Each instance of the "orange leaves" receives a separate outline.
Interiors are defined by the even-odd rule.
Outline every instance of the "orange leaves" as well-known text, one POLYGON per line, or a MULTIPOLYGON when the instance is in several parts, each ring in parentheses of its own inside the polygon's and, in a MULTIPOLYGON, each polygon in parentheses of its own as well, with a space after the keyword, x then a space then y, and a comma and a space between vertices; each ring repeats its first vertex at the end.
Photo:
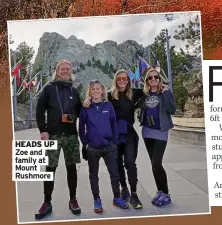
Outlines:
POLYGON ((216 50, 210 53, 209 56, 210 59, 219 60, 221 60, 222 58, 222 44, 216 48, 216 50))
MULTIPOLYGON (((204 0, 167 0, 169 1, 161 0, 131 0, 133 1, 128 1, 127 8, 126 12, 134 14, 153 12, 170 12, 193 11, 201 11, 201 18, 202 32, 203 42, 204 58, 209 57, 209 53, 216 50, 217 46, 222 44, 222 0, 211 0, 211 2, 204 0)), ((221 55, 217 53, 213 56, 217 56, 221 55)), ((215 59, 221 59, 220 57, 215 59)))
POLYGON ((160 12, 169 12, 192 11, 201 11, 202 32, 203 36, 204 58, 208 57, 210 51, 215 51, 217 47, 222 44, 222 0, 144 0, 62 0, 39 0, 34 1, 20 0, 18 5, 16 0, 9 0, 3 2, 1 11, 0 9, 0 28, 4 38, 0 38, 1 43, 4 42, 0 52, 3 53, 2 48, 6 50, 7 40, 6 20, 17 19, 31 19, 63 17, 71 17, 94 16, 117 15, 122 13, 133 14, 160 12))
POLYGON ((121 14, 122 1, 120 0, 112 0, 114 1, 108 0, 77 0, 72 4, 72 8, 70 12, 70 16, 78 16, 76 17, 83 16, 93 16, 112 15, 121 14))
POLYGON ((10 86, 9 71, 9 67, 8 67, 9 65, 7 57, 5 60, 1 60, 1 77, 0 82, 1 96, 3 93, 4 95, 6 91, 10 91, 9 84, 10 86))
POLYGON ((219 0, 212 0, 211 3, 205 1, 193 0, 187 0, 188 4, 193 7, 198 8, 195 10, 200 10, 201 12, 201 20, 202 30, 203 42, 204 58, 208 58, 208 53, 211 51, 215 51, 218 45, 221 45, 222 41, 222 35, 221 37, 222 27, 222 2, 219 0))

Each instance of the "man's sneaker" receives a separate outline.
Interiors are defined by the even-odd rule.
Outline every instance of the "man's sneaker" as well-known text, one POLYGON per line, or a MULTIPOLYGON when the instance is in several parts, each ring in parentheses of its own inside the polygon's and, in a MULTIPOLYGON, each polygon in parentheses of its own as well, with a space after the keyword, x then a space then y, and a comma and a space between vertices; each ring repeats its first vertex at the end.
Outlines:
POLYGON ((123 187, 121 191, 121 195, 120 193, 121 198, 125 201, 128 201, 130 197, 130 195, 129 191, 127 187, 123 187))
POLYGON ((77 200, 75 199, 71 200, 69 202, 69 208, 72 212, 74 214, 80 214, 81 212, 81 208, 80 208, 77 200))
POLYGON ((156 200, 155 205, 160 207, 161 206, 165 206, 171 203, 171 198, 169 194, 161 193, 160 197, 156 200))
POLYGON ((119 208, 125 209, 129 208, 129 205, 121 198, 114 198, 113 201, 113 205, 116 206, 121 207, 119 208))
POLYGON ((142 203, 141 202, 138 197, 137 193, 132 193, 131 197, 130 198, 130 202, 134 208, 135 209, 142 209, 143 207, 142 203))
POLYGON ((101 199, 99 198, 96 200, 94 200, 94 212, 97 213, 102 213, 103 212, 102 203, 101 199))
POLYGON ((162 191, 158 191, 156 194, 156 195, 152 200, 152 204, 155 205, 155 203, 161 195, 162 193, 162 191))
POLYGON ((52 212, 52 207, 51 203, 48 203, 44 202, 38 212, 38 213, 35 214, 35 219, 41 219, 43 218, 48 214, 52 212))

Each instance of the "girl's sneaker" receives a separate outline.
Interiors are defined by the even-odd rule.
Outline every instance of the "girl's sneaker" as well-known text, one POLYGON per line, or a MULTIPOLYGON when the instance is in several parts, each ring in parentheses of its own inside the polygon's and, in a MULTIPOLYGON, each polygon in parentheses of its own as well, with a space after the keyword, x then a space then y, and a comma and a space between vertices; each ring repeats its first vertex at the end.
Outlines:
POLYGON ((113 201, 113 205, 116 206, 121 207, 119 208, 125 209, 129 208, 129 205, 121 198, 114 198, 113 201))
POLYGON ((97 213, 102 213, 103 212, 102 203, 101 199, 99 198, 95 200, 94 201, 94 212, 97 213))
POLYGON ((128 201, 130 197, 130 195, 129 191, 127 187, 123 187, 121 191, 121 195, 120 193, 122 199, 125 201, 128 201))
POLYGON ((161 206, 165 206, 171 203, 171 198, 169 194, 162 193, 160 197, 156 200, 155 205, 160 207, 161 206))
POLYGON ((158 191, 156 194, 156 195, 152 200, 152 204, 155 205, 155 202, 158 200, 162 193, 162 191, 158 191))

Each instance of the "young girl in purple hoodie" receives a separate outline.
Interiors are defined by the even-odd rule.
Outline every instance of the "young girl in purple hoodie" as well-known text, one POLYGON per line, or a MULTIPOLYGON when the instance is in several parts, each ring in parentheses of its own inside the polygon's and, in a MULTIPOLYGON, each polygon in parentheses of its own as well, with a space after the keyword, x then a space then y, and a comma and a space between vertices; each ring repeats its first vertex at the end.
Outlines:
POLYGON ((79 119, 79 133, 80 139, 83 145, 82 153, 85 160, 88 160, 89 172, 89 176, 91 188, 94 199, 94 210, 97 214, 103 212, 102 202, 99 193, 99 180, 98 176, 99 166, 99 161, 101 157, 103 158, 107 167, 109 174, 110 174, 112 190, 114 195, 113 201, 113 205, 117 206, 121 208, 125 209, 129 207, 121 197, 120 199, 119 176, 117 160, 117 146, 119 143, 119 138, 118 127, 115 113, 113 107, 111 103, 107 101, 106 92, 104 85, 99 81, 91 81, 89 85, 87 97, 91 97, 91 104, 89 108, 82 108, 79 119))

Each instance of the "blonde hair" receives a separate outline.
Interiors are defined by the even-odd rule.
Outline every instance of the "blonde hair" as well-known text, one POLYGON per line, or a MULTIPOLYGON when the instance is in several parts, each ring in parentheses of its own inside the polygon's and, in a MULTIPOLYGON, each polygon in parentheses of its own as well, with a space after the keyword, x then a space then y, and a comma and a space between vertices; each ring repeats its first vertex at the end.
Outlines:
MULTIPOLYGON (((59 68, 61 64, 65 63, 69 64, 72 69, 72 64, 67 60, 60 60, 57 64, 56 69, 52 76, 52 80, 57 81, 55 80, 59 80, 58 75, 59 68)), ((75 80, 75 76, 72 72, 70 76, 70 81, 74 82, 75 80)))
POLYGON ((86 94, 86 98, 92 97, 91 96, 91 87, 95 85, 96 84, 100 84, 101 88, 103 89, 102 98, 103 100, 108 101, 107 96, 107 91, 105 87, 102 83, 103 82, 97 81, 96 80, 93 84, 93 81, 91 85, 89 82, 88 89, 86 94))
POLYGON ((152 68, 150 68, 146 73, 145 77, 144 84, 143 92, 147 95, 149 95, 150 87, 150 86, 147 81, 148 78, 150 73, 152 72, 156 72, 159 77, 159 81, 160 81, 157 88, 157 93, 161 93, 160 82, 161 84, 161 77, 159 73, 156 69, 152 68))
POLYGON ((117 86, 117 76, 121 73, 125 73, 127 76, 129 81, 126 87, 126 97, 131 100, 132 98, 133 93, 132 90, 133 86, 130 80, 130 78, 127 71, 123 69, 121 69, 117 71, 114 77, 113 82, 111 89, 111 95, 114 99, 118 100, 119 98, 119 88, 117 86))

